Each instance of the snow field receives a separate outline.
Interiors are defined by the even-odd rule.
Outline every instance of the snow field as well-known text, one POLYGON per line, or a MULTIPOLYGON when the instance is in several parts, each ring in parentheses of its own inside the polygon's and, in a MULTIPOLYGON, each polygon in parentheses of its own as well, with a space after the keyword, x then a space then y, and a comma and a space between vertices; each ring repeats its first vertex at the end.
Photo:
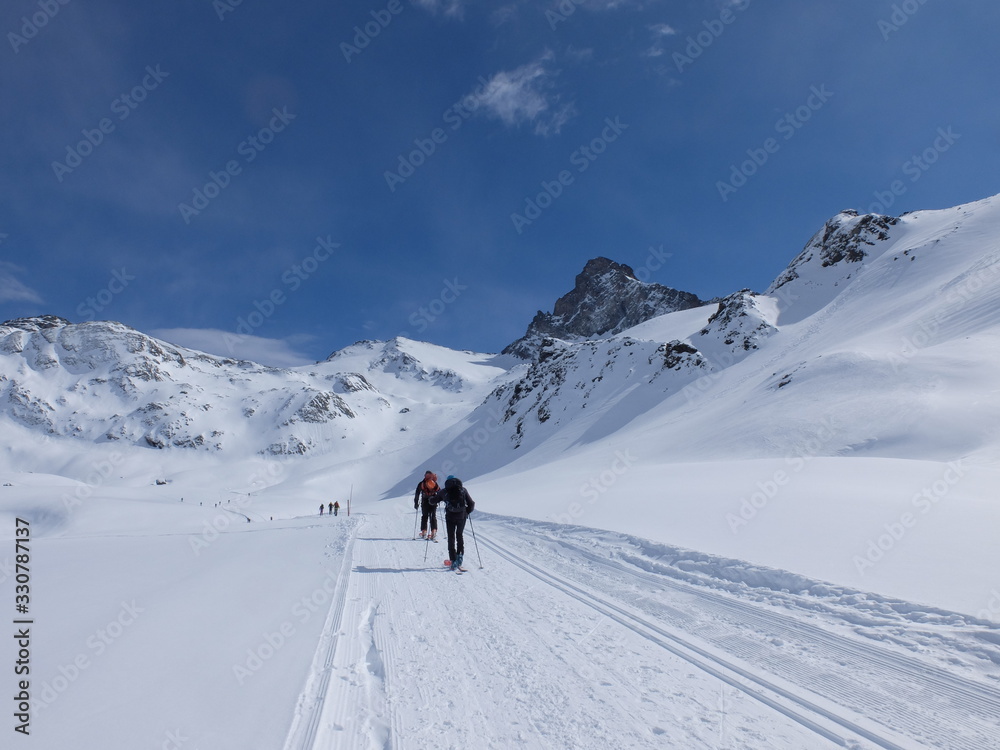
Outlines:
MULTIPOLYGON (((441 567, 447 546, 414 540, 411 499, 358 502, 354 515, 233 523, 207 539, 204 529, 219 508, 101 496, 51 527, 37 487, 19 487, 4 501, 4 515, 29 516, 40 531, 32 546, 37 599, 33 665, 34 731, 26 746, 112 750, 170 746, 201 750, 251 747, 302 750, 321 748, 605 747, 804 750, 838 747, 979 749, 1000 738, 1000 626, 949 611, 811 579, 803 574, 651 541, 646 537, 477 512, 466 530, 466 574, 457 576, 441 567), (116 507, 134 526, 102 531, 116 507), (139 507, 144 524, 126 509, 139 507)), ((488 482, 470 487, 480 506, 492 504, 488 482)), ((265 496, 254 512, 269 513, 265 496)))

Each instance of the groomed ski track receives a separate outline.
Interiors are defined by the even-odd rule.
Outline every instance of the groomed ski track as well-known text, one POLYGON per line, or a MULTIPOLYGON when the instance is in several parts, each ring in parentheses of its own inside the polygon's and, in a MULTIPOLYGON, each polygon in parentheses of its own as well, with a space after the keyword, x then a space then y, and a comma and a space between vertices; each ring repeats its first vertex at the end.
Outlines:
POLYGON ((681 565, 674 569, 655 546, 611 533, 475 514, 478 549, 467 526, 465 576, 440 568, 446 546, 411 540, 406 514, 387 510, 360 516, 355 536, 345 549, 338 586, 283 750, 453 748, 746 748, 804 750, 838 747, 855 748, 971 750, 1000 746, 1000 631, 987 625, 889 600, 859 601, 857 596, 798 596, 778 589, 734 587, 724 580, 696 581, 681 565))

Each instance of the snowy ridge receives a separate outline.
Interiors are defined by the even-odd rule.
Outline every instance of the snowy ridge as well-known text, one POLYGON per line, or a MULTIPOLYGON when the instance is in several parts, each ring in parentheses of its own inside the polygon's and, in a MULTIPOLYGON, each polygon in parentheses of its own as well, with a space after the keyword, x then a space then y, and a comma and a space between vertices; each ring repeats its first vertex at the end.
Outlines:
POLYGON ((449 353, 441 359, 463 371, 462 376, 452 367, 425 364, 405 349, 409 347, 434 357, 434 347, 399 340, 385 344, 363 344, 315 366, 285 370, 203 354, 154 339, 116 322, 73 323, 50 317, 9 322, 0 328, 0 351, 8 355, 0 363, 0 394, 6 418, 49 435, 94 442, 114 442, 163 449, 177 448, 268 455, 305 455, 334 440, 349 440, 358 433, 345 425, 359 419, 377 420, 384 412, 398 412, 413 400, 436 400, 430 393, 475 391, 503 370, 474 362, 486 360, 480 355, 449 353), (387 391, 383 395, 363 373, 372 374, 387 391), (343 371, 335 366, 346 362, 364 372, 343 371), (377 378, 387 372, 392 378, 377 378))

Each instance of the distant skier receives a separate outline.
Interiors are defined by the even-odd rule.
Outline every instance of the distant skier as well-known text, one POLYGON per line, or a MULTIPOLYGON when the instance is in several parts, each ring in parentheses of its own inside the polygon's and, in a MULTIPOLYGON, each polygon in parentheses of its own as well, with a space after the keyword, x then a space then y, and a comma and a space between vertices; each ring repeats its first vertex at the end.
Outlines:
POLYGON ((321 503, 319 507, 319 515, 321 515, 322 517, 324 510, 324 505, 321 503))
POLYGON ((332 507, 334 516, 340 515, 339 514, 340 505, 339 502, 334 502, 332 507))
POLYGON ((414 497, 414 506, 415 510, 420 507, 422 511, 420 529, 420 537, 433 540, 436 536, 437 530, 437 510, 435 497, 440 490, 436 474, 428 470, 425 473, 424 477, 417 486, 414 497), (428 534, 428 519, 430 523, 430 530, 428 534))
POLYGON ((438 494, 436 501, 445 503, 445 517, 449 549, 450 569, 455 570, 461 568, 464 556, 464 529, 468 516, 474 511, 475 503, 459 479, 450 475, 446 480, 444 487, 438 494))
POLYGON ((330 515, 331 514, 333 514, 334 507, 332 502, 331 501, 328 505, 330 515))

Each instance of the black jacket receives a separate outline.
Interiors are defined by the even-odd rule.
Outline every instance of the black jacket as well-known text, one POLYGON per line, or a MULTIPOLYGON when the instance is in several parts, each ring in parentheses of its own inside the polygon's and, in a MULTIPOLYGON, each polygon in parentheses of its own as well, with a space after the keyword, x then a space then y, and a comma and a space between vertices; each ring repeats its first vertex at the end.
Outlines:
POLYGON ((468 492, 464 487, 459 487, 456 495, 452 495, 448 488, 444 488, 437 493, 434 502, 444 502, 445 513, 461 513, 469 516, 475 508, 475 504, 468 492))
MULTIPOLYGON (((429 494, 423 491, 423 479, 417 485, 414 497, 414 508, 416 509, 421 501, 421 494, 422 496, 422 504, 424 510, 431 510, 431 506, 436 502, 437 493, 429 494)), ((441 490, 440 486, 438 488, 438 494, 441 490)))

